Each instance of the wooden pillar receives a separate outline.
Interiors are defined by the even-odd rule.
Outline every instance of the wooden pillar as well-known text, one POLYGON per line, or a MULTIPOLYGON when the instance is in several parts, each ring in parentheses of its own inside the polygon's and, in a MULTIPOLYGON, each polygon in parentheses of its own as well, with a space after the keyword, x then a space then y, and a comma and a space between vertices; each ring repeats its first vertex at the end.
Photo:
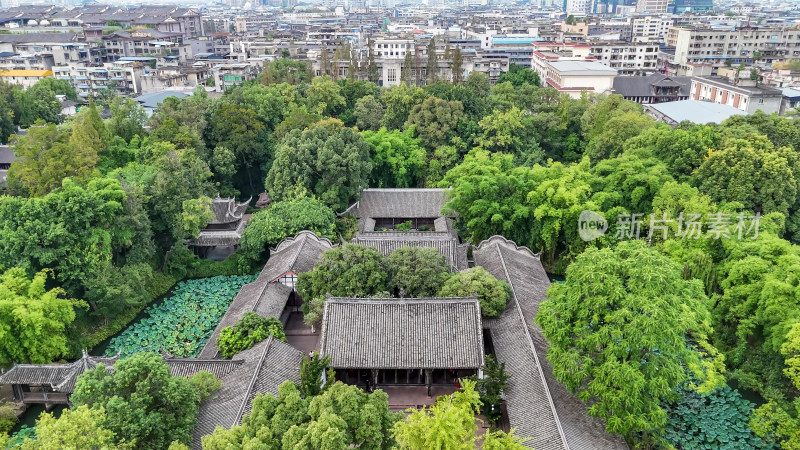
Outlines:
POLYGON ((427 396, 430 398, 432 395, 431 389, 432 387, 432 378, 433 370, 431 369, 425 369, 425 373, 427 390, 427 396))
POLYGON ((373 390, 377 387, 378 382, 378 378, 379 370, 377 369, 371 369, 371 373, 373 384, 372 382, 373 390))
POLYGON ((24 396, 22 388, 22 386, 18 384, 13 384, 12 387, 14 399, 15 401, 19 402, 23 401, 23 396, 24 396))

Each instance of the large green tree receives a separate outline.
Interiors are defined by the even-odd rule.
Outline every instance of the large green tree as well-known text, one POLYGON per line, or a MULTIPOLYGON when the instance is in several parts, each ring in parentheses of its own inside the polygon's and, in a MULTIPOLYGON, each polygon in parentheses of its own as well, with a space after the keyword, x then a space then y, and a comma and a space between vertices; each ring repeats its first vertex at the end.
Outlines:
POLYGON ((408 118, 411 111, 416 105, 420 104, 429 96, 425 90, 421 88, 402 83, 398 86, 394 86, 385 91, 381 99, 386 108, 381 124, 389 129, 402 129, 408 118))
POLYGON ((765 136, 750 135, 745 139, 730 139, 724 142, 720 150, 710 152, 696 172, 695 180, 700 190, 719 202, 739 202, 749 210, 763 213, 780 212, 786 215, 796 202, 798 191, 798 178, 800 167, 797 153, 786 147, 775 148, 765 136))
POLYGON ((108 122, 108 128, 111 135, 120 137, 128 143, 135 136, 145 137, 146 133, 144 127, 147 117, 143 109, 139 106, 138 102, 130 98, 115 96, 111 102, 110 106, 111 117, 108 122))
POLYGON ((271 160, 271 146, 265 126, 253 110, 239 107, 230 103, 224 103, 212 112, 206 135, 206 143, 211 147, 222 146, 232 151, 236 158, 236 173, 244 172, 247 178, 237 183, 240 188, 247 187, 250 192, 256 192, 261 165, 271 160))
POLYGON ((420 181, 423 177, 426 163, 426 150, 420 146, 420 140, 414 137, 414 128, 410 127, 404 131, 393 130, 389 131, 383 127, 378 132, 366 131, 362 133, 365 140, 371 147, 372 173, 370 177, 370 187, 393 187, 402 188, 418 186, 420 181))
POLYGON ((379 129, 384 113, 384 107, 373 96, 369 95, 356 100, 353 113, 355 120, 355 124, 358 129, 363 131, 368 130, 375 131, 379 129))
POLYGON ((200 395, 188 379, 180 377, 173 377, 160 355, 145 353, 139 353, 115 363, 113 371, 108 372, 102 364, 82 374, 77 381, 70 401, 77 407, 85 405, 93 409, 104 408, 106 412, 105 420, 101 422, 102 426, 115 434, 116 442, 135 442, 138 448, 166 448, 174 441, 189 443, 192 430, 196 424, 200 395))
POLYGON ((516 164, 529 166, 533 164, 544 162, 544 153, 537 142, 534 124, 532 118, 513 105, 507 112, 501 112, 496 110, 479 121, 480 133, 476 139, 476 143, 482 148, 491 152, 503 152, 513 155, 516 164))
POLYGON ((19 137, 13 146, 16 157, 9 170, 8 177, 8 187, 13 194, 37 197, 45 195, 61 185, 64 177, 73 177, 78 180, 85 181, 98 174, 95 169, 98 159, 97 148, 92 146, 99 143, 97 133, 93 134, 94 141, 89 140, 85 144, 81 143, 84 127, 76 124, 71 138, 57 129, 56 125, 39 123, 29 129, 27 134, 19 137))
POLYGON ((304 300, 303 311, 305 315, 304 320, 309 324, 317 324, 321 319, 327 294, 345 297, 361 297, 384 293, 388 294, 388 279, 383 256, 375 248, 352 244, 343 244, 338 247, 324 252, 321 258, 312 271, 302 273, 298 276, 297 291, 304 300))
POLYGON ((388 396, 381 389, 368 395, 356 387, 337 382, 318 395, 303 398, 297 387, 289 380, 280 385, 278 396, 259 394, 253 401, 251 413, 243 417, 242 424, 227 430, 219 426, 214 433, 203 438, 203 448, 209 450, 220 450, 234 448, 300 448, 316 450, 342 450, 354 447, 370 450, 392 449, 395 443, 391 435, 392 428, 403 414, 390 412, 388 408, 388 396))
POLYGON ((463 104, 459 101, 447 101, 434 97, 429 97, 420 104, 416 105, 411 109, 405 127, 414 126, 416 134, 427 148, 432 149, 450 142, 460 121, 466 117, 463 111, 463 104))
POLYGON ((477 294, 481 307, 481 312, 484 317, 498 317, 504 310, 511 295, 511 290, 507 283, 496 278, 479 265, 468 269, 453 273, 442 285, 437 295, 441 297, 470 297, 477 294))
POLYGON ((527 67, 512 63, 509 66, 509 70, 498 77, 497 83, 511 82, 513 86, 517 87, 527 84, 534 86, 540 86, 540 80, 538 74, 528 67, 527 67))
POLYGON ((267 252, 269 246, 275 246, 285 239, 294 236, 301 231, 306 230, 312 231, 322 237, 336 239, 335 222, 335 214, 331 209, 315 199, 306 197, 300 197, 271 204, 267 209, 258 212, 251 217, 247 227, 244 231, 240 242, 242 255, 253 263, 261 261, 267 252))
POLYGON ((457 224, 460 231, 475 242, 479 242, 496 234, 500 234, 520 244, 531 242, 531 209, 526 203, 525 198, 534 185, 530 182, 529 169, 522 167, 514 167, 511 155, 500 153, 490 154, 486 151, 474 150, 465 156, 461 164, 450 170, 439 184, 440 187, 452 187, 446 207, 457 213, 457 224))
POLYGON ((119 449, 132 449, 136 447, 132 443, 115 441, 115 433, 103 427, 103 423, 107 420, 106 411, 103 407, 92 409, 84 405, 76 408, 64 410, 58 418, 48 412, 43 413, 37 421, 35 429, 35 438, 26 438, 9 448, 19 450, 67 450, 90 449, 104 450, 119 449))
POLYGON ((387 259, 386 264, 389 276, 389 287, 398 293, 402 291, 405 297, 433 297, 450 276, 450 267, 444 256, 436 248, 402 247, 391 253, 387 259))
POLYGON ((337 211, 343 211, 367 185, 372 166, 369 155, 371 149, 358 132, 348 128, 339 128, 323 126, 317 126, 304 131, 294 130, 289 133, 276 150, 275 160, 266 178, 266 186, 273 199, 279 201, 289 198, 300 186, 318 198, 325 204, 337 211))
POLYGON ((693 387, 704 393, 710 392, 722 382, 720 359, 708 341, 711 330, 707 301, 700 282, 683 280, 681 267, 641 241, 620 242, 614 249, 588 249, 567 269, 566 282, 551 285, 547 300, 541 304, 537 320, 550 344, 548 355, 555 377, 585 402, 590 402, 589 414, 606 420, 606 431, 621 434, 630 440, 642 433, 656 433, 666 424, 666 413, 661 405, 662 401, 675 399, 677 386, 693 377, 699 381, 693 387))

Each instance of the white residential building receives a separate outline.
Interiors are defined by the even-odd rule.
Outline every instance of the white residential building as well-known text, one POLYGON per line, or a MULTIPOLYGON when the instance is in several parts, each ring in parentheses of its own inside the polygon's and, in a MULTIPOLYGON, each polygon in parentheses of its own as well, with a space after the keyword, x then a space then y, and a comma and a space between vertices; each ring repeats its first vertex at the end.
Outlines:
POLYGON ((568 94, 573 98, 580 98, 582 92, 586 91, 600 94, 613 91, 614 77, 618 75, 617 70, 606 66, 596 61, 580 60, 555 60, 551 61, 544 59, 540 67, 540 75, 543 85, 549 86, 568 94))
POLYGON ((675 19, 670 16, 660 16, 646 15, 632 18, 632 40, 635 42, 665 42, 669 29, 675 24, 675 19))
POLYGON ((658 58, 659 46, 654 44, 610 43, 603 45, 596 44, 591 46, 590 56, 610 67, 617 69, 620 75, 640 75, 644 73, 651 73, 656 71, 658 66, 658 58))
POLYGON ((728 79, 720 77, 693 77, 690 89, 690 100, 702 100, 731 106, 747 113, 753 113, 758 110, 768 114, 781 112, 782 95, 781 91, 773 88, 755 86, 755 82, 750 83, 750 79, 741 79, 739 85, 731 84, 728 79))

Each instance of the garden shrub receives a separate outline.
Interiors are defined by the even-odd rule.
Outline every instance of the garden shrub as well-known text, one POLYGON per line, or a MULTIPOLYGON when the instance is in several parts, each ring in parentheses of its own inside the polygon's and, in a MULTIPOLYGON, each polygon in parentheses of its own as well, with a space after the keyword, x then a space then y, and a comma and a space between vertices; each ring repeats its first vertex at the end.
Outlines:
POLYGON ((0 403, 0 436, 10 433, 10 432, 16 424, 18 420, 12 404, 9 402, 0 403))
POLYGON ((227 327, 221 330, 220 336, 217 341, 219 352, 225 358, 230 358, 242 351, 252 348, 256 344, 266 339, 271 335, 285 342, 286 338, 281 322, 273 317, 265 318, 254 312, 250 311, 245 313, 240 321, 231 327, 227 327))
POLYGON ((439 297, 472 297, 477 291, 483 317, 497 317, 502 313, 511 294, 510 288, 507 283, 496 278, 480 266, 478 266, 455 273, 444 283, 438 294, 439 297))

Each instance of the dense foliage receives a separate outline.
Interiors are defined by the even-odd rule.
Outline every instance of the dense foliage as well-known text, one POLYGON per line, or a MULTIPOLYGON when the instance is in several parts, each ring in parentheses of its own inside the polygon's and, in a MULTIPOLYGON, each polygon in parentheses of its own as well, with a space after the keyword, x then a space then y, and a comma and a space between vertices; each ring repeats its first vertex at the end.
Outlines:
POLYGON ((217 343, 219 351, 223 358, 231 358, 238 353, 253 347, 256 344, 271 336, 282 341, 286 341, 286 337, 284 332, 282 323, 277 319, 273 317, 264 318, 257 313, 250 311, 245 313, 239 321, 231 327, 226 327, 221 330, 217 343))
POLYGON ((321 259, 312 271, 299 274, 296 287, 297 291, 304 300, 303 309, 305 322, 311 325, 321 321, 326 295, 342 297, 365 297, 386 292, 388 288, 388 282, 385 267, 384 257, 374 248, 351 244, 343 244, 338 247, 324 252, 321 259))
POLYGON ((485 434, 480 439, 476 435, 477 427, 475 415, 480 411, 481 401, 473 380, 461 380, 462 388, 451 396, 440 396, 432 406, 416 410, 411 408, 406 418, 394 426, 393 435, 401 449, 411 450, 432 448, 451 449, 470 449, 477 448, 480 441, 482 448, 518 450, 526 448, 523 444, 524 440, 511 433, 497 431, 485 434))
POLYGON ((260 211, 253 215, 244 231, 240 242, 241 248, 241 255, 254 264, 262 260, 270 247, 274 247, 286 238, 295 236, 299 232, 305 230, 312 231, 322 237, 335 240, 336 236, 335 227, 335 214, 331 209, 316 199, 305 197, 296 198, 271 204, 267 209, 260 211))
POLYGON ((179 357, 194 357, 199 353, 226 311, 231 302, 243 285, 255 280, 254 276, 220 276, 204 279, 187 280, 180 283, 171 291, 171 295, 160 304, 147 308, 145 317, 129 327, 110 342, 105 353, 110 356, 120 353, 124 358, 139 352, 160 353, 162 350, 179 357))
POLYGON ((81 306, 83 302, 64 298, 64 291, 59 288, 47 290, 46 285, 49 273, 45 271, 39 272, 31 279, 27 277, 24 270, 20 268, 11 268, 0 275, 0 365, 8 365, 13 362, 28 363, 47 363, 67 353, 66 327, 75 319, 75 308, 81 306))
POLYGON ((342 450, 353 447, 376 450, 392 448, 394 442, 391 436, 391 428, 403 415, 388 411, 388 395, 380 390, 368 394, 355 387, 337 382, 318 395, 303 397, 298 389, 290 380, 281 384, 277 398, 271 394, 255 396, 250 414, 243 417, 241 425, 235 426, 229 430, 219 427, 210 435, 203 437, 203 448, 209 450, 222 450, 244 446, 248 448, 301 448, 318 450, 325 449, 342 450))
POLYGON ((134 442, 138 448, 167 448, 172 441, 189 443, 191 433, 195 425, 201 396, 193 383, 184 377, 173 377, 161 356, 149 353, 138 353, 130 357, 119 360, 114 366, 114 370, 110 372, 101 364, 79 376, 71 400, 76 407, 87 406, 93 409, 103 408, 107 414, 99 423, 114 434, 115 443, 134 442))
POLYGON ((484 377, 480 378, 475 377, 477 391, 479 392, 481 404, 481 412, 492 425, 496 425, 502 417, 502 412, 503 396, 504 390, 508 388, 508 381, 510 376, 505 370, 505 363, 499 363, 490 355, 485 355, 485 364, 483 369, 484 377))
MULTIPOLYGON (((0 143, 23 126, 29 132, 11 145, 18 157, 9 171, 7 196, 0 198, 0 271, 20 267, 28 280, 45 270, 53 271, 46 290, 61 288, 64 298, 85 300, 89 308, 76 308, 63 333, 71 354, 116 332, 173 283, 185 277, 241 273, 264 259, 268 248, 303 227, 322 235, 350 237, 353 218, 328 219, 357 200, 359 191, 367 186, 451 187, 449 206, 462 239, 478 242, 498 233, 538 253, 548 272, 562 275, 587 248, 613 249, 623 240, 645 238, 671 276, 661 286, 672 290, 691 280, 694 302, 707 298, 696 312, 703 315, 704 344, 686 339, 689 350, 723 354, 728 377, 768 401, 753 412, 749 426, 768 443, 779 442, 787 448, 798 445, 798 381, 800 370, 800 310, 797 275, 800 235, 800 121, 759 113, 734 117, 721 124, 657 124, 636 104, 615 95, 585 94, 577 99, 540 86, 532 70, 514 66, 492 86, 487 75, 473 71, 466 79, 456 69, 450 83, 430 57, 428 79, 403 70, 401 85, 383 89, 366 80, 314 78, 309 63, 279 58, 266 64, 260 79, 226 91, 220 98, 210 99, 202 89, 185 99, 167 98, 147 120, 137 105, 124 99, 98 98, 110 107, 111 119, 101 120, 99 106, 86 105, 77 117, 62 117, 56 94, 77 98, 65 80, 44 79, 28 90, 0 82, 0 143), (186 245, 209 220, 208 200, 218 193, 246 198, 264 190, 283 208, 256 214, 240 251, 222 263, 201 262, 186 245), (588 243, 581 238, 577 221, 582 211, 592 210, 609 223, 606 235, 588 243), (688 229, 686 220, 697 213, 704 223, 688 229), (662 227, 650 227, 650 218, 668 219, 662 227), (634 213, 641 223, 627 224, 634 213)), ((386 296, 392 288, 387 259, 351 255, 356 266, 379 273, 374 280, 339 263, 327 275, 344 277, 342 282, 310 274, 305 277, 309 322, 319 321, 325 295, 386 296)), ((678 398, 678 394, 645 396, 646 402, 625 408, 618 417, 637 417, 642 408, 654 412, 644 434, 628 435, 636 446, 658 441, 666 428, 649 427, 664 421, 655 399, 678 398)), ((620 262, 633 281, 650 273, 653 267, 620 262)), ((605 379, 628 379, 628 365, 606 365, 605 379)), ((616 324, 625 331, 649 318, 633 307, 629 321, 616 324)), ((378 77, 374 55, 360 71, 372 81, 378 77)), ((610 360, 586 350, 587 370, 610 360)), ((667 392, 681 376, 671 374, 662 392, 667 392)), ((483 311, 502 312, 502 305, 486 303, 483 311)), ((27 336, 23 344, 37 345, 41 337, 27 336)), ((449 49, 456 68, 461 50, 449 49)), ((670 353, 681 365, 687 353, 670 353)), ((35 299, 20 300, 30 312, 35 299)), ((681 426, 672 415, 665 427, 681 426)), ((665 306, 675 320, 686 317, 665 306)), ((422 66, 421 54, 406 56, 422 66)), ((681 321, 671 337, 686 329, 681 321)), ((578 296, 574 287, 559 288, 578 296)))
POLYGON ((477 294, 481 307, 483 317, 497 317, 503 312, 511 294, 510 286, 505 282, 497 279, 482 267, 478 266, 452 274, 439 289, 438 297, 470 297, 477 294))
POLYGON ((91 448, 96 449, 131 449, 136 447, 130 442, 123 442, 115 439, 115 433, 102 425, 108 419, 104 407, 90 408, 84 404, 76 408, 64 410, 57 420, 52 413, 45 412, 37 419, 35 436, 30 438, 23 438, 20 442, 12 444, 9 448, 20 450, 53 450, 91 448))
POLYGON ((389 288, 397 294, 402 292, 404 297, 434 297, 442 285, 450 276, 450 267, 444 256, 436 248, 403 247, 392 252, 386 260, 389 280, 389 288))
POLYGON ((555 377, 584 401, 592 403, 589 414, 605 419, 607 431, 629 437, 641 432, 655 432, 666 424, 666 413, 661 406, 662 401, 675 399, 677 386, 693 376, 700 381, 693 387, 704 393, 711 392, 722 380, 717 353, 709 343, 710 315, 706 307, 707 299, 699 282, 683 280, 680 266, 653 249, 637 241, 620 243, 613 249, 587 249, 567 270, 566 283, 552 285, 548 293, 548 300, 541 304, 537 320, 550 344, 548 355, 555 377))

